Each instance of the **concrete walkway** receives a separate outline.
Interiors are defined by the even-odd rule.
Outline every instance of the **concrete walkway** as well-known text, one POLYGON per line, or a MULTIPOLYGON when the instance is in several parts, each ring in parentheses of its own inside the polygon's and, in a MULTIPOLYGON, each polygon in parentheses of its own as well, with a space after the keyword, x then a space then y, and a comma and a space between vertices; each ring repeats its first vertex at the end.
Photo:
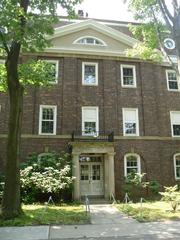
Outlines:
POLYGON ((91 205, 91 218, 92 224, 84 225, 65 225, 54 226, 20 227, 4 227, 0 228, 0 240, 63 240, 61 239, 67 240, 67 239, 71 240, 75 239, 82 240, 96 240, 113 240, 117 239, 146 240, 162 239, 166 240, 171 239, 180 239, 180 221, 172 222, 174 221, 162 222, 144 223, 140 223, 118 212, 113 206, 109 205, 91 205))

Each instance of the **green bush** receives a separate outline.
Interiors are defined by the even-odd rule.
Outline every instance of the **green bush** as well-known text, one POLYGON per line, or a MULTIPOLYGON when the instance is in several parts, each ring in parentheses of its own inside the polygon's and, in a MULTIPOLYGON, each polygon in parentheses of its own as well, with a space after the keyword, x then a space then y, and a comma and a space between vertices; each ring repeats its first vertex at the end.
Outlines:
POLYGON ((34 154, 28 158, 27 162, 22 164, 22 169, 20 170, 21 184, 21 194, 23 202, 28 203, 46 201, 48 200, 49 196, 52 196, 54 200, 60 201, 61 199, 71 195, 72 189, 72 182, 73 180, 71 172, 71 163, 69 154, 65 153, 61 153, 60 155, 56 153, 44 154, 40 157, 36 154, 34 154))

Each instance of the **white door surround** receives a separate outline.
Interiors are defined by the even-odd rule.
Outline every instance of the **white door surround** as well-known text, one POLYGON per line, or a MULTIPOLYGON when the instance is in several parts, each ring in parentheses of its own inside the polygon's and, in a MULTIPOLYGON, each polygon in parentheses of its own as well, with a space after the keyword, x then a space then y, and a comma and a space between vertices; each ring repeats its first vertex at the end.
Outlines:
MULTIPOLYGON (((75 177, 74 182, 74 189, 73 196, 74 200, 80 200, 82 195, 81 193, 82 189, 80 183, 81 185, 81 167, 80 169, 81 164, 79 160, 81 155, 85 155, 92 154, 97 155, 102 155, 104 156, 103 177, 103 186, 101 189, 103 190, 103 194, 105 199, 109 199, 112 194, 115 194, 115 190, 114 169, 114 155, 115 155, 113 143, 108 143, 98 142, 74 142, 70 144, 72 145, 72 150, 73 172, 73 176, 75 177)), ((92 168, 92 164, 89 164, 88 167, 85 167, 85 172, 89 172, 92 173, 92 169, 90 171, 89 166, 92 168)), ((90 190, 90 193, 95 195, 95 190, 90 190)), ((85 179, 89 178, 89 174, 88 177, 86 175, 85 179)), ((88 186, 92 185, 91 182, 88 186)), ((100 195, 100 191, 99 189, 99 194, 97 195, 100 195)))

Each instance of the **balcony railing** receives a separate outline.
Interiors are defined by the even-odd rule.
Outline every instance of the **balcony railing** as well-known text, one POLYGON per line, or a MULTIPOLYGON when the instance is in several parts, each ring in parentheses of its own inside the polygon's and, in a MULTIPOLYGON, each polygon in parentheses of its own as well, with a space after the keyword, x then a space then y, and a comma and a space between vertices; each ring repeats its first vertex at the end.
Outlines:
POLYGON ((104 142, 102 141, 107 142, 114 142, 114 133, 113 131, 108 133, 102 132, 101 131, 95 132, 91 132, 89 133, 81 131, 73 131, 71 135, 71 141, 85 141, 89 142, 91 141, 104 142))

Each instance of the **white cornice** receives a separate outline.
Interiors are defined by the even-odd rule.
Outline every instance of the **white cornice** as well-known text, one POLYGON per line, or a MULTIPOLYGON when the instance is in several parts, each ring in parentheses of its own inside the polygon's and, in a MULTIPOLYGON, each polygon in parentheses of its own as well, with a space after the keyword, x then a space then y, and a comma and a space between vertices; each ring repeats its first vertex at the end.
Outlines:
POLYGON ((78 23, 74 23, 56 28, 55 29, 54 35, 50 37, 47 38, 49 39, 53 39, 62 36, 72 33, 89 28, 94 29, 94 30, 106 35, 129 46, 131 47, 135 46, 133 45, 139 42, 139 41, 123 33, 96 21, 89 19, 91 20, 86 20, 82 22, 78 23))

